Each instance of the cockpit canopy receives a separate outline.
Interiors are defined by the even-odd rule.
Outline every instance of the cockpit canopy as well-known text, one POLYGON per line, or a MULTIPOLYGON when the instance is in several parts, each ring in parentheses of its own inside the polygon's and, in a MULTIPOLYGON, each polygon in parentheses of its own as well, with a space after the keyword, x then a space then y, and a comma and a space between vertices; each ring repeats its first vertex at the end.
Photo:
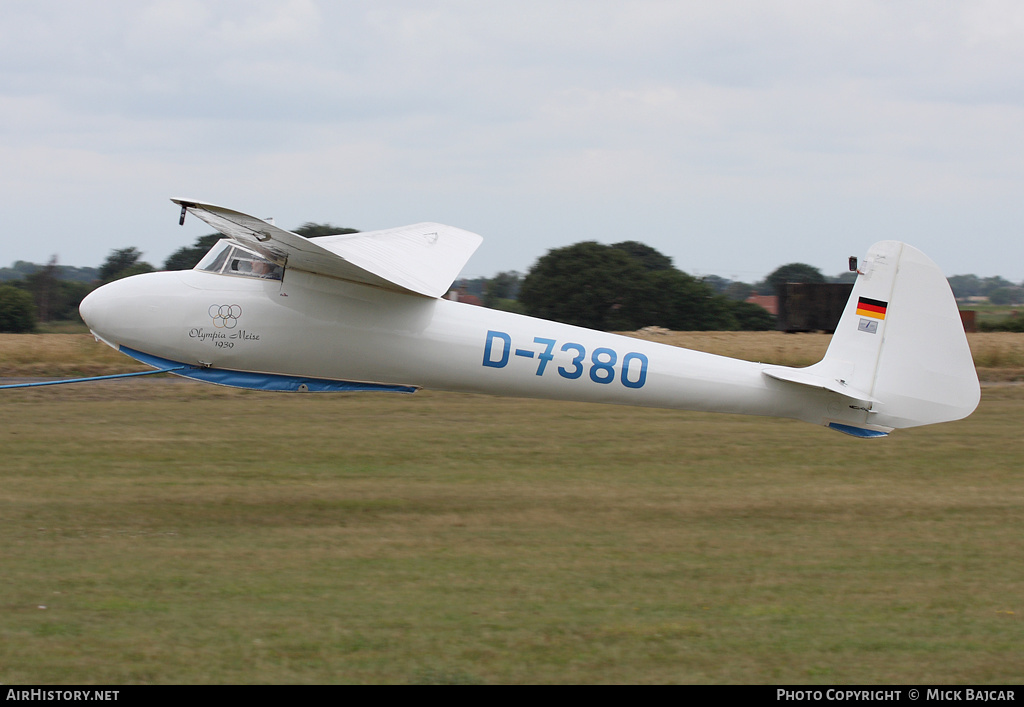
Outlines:
POLYGON ((219 274, 277 280, 282 280, 284 268, 261 255, 229 239, 221 239, 193 269, 219 274))

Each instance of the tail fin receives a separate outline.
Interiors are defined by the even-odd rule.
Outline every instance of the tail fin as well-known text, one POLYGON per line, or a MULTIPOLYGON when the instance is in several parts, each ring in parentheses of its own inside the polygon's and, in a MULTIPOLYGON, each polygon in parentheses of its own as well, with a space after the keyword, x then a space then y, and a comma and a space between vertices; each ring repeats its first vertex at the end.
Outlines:
POLYGON ((847 406, 855 419, 846 410, 824 424, 851 434, 883 434, 891 428, 903 428, 961 419, 973 412, 980 400, 980 387, 961 319, 949 285, 938 266, 919 250, 897 241, 882 241, 871 247, 858 273, 857 281, 823 361, 804 369, 766 368, 765 373, 772 377, 826 388, 863 403, 847 406))

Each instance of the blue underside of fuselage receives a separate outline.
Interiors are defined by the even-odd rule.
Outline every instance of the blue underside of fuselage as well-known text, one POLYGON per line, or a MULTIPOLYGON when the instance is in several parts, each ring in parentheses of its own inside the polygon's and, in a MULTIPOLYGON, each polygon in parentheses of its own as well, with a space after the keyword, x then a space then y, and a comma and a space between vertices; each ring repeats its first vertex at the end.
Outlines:
POLYGON ((125 346, 120 346, 119 351, 147 365, 184 377, 205 382, 232 387, 268 391, 303 392, 388 392, 415 393, 418 387, 412 386, 358 382, 264 373, 258 373, 189 365, 138 351, 125 346))

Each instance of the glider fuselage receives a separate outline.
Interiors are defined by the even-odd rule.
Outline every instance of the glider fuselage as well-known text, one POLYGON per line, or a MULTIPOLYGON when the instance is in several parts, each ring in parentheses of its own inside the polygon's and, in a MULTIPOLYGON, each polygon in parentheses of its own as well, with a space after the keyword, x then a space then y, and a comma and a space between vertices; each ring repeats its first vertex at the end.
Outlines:
POLYGON ((765 376, 758 364, 441 299, 406 294, 289 269, 282 280, 227 276, 195 270, 144 274, 109 284, 83 301, 82 313, 94 334, 116 348, 216 370, 242 371, 292 377, 351 381, 414 389, 420 387, 487 394, 792 417, 821 424, 826 417, 864 425, 864 413, 833 404, 841 397, 823 390, 790 386, 765 376))
POLYGON ((856 283, 823 360, 805 368, 753 363, 440 299, 482 240, 477 234, 430 221, 386 230, 308 239, 247 214, 207 203, 175 198, 184 215, 191 212, 226 235, 193 270, 140 275, 105 285, 84 299, 79 311, 96 337, 158 370, 213 383, 264 390, 309 391, 376 390, 411 392, 421 388, 524 397, 775 416, 803 420, 862 437, 883 436, 893 429, 960 419, 976 409, 981 391, 951 289, 937 265, 915 248, 893 240, 873 244, 857 273, 856 283))

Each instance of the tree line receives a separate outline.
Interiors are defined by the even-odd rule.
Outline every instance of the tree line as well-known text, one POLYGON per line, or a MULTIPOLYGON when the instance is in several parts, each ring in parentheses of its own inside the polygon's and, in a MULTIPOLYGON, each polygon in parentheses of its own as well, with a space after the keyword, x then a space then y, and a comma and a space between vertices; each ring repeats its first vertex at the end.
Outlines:
MULTIPOLYGON (((653 326, 676 330, 773 330, 776 318, 761 307, 746 301, 752 294, 773 295, 786 282, 852 282, 856 273, 845 273, 829 279, 811 265, 800 263, 785 264, 757 283, 733 281, 714 275, 695 277, 675 267, 670 257, 637 240, 606 245, 589 240, 547 252, 524 275, 514 271, 501 272, 493 277, 458 281, 461 290, 478 297, 484 306, 600 330, 627 331, 653 326)), ((113 250, 98 268, 77 268, 58 265, 56 255, 45 266, 18 261, 12 267, 0 269, 0 332, 32 332, 38 322, 77 320, 80 301, 95 288, 121 278, 157 270, 135 246, 113 250)), ((1024 303, 1024 288, 1000 277, 980 278, 974 275, 959 275, 948 278, 956 298, 984 296, 994 303, 1024 303)), ((209 233, 169 255, 161 270, 184 270, 193 268, 222 236, 209 233)), ((294 231, 306 237, 354 233, 358 230, 308 222, 294 231)))
POLYGON ((537 261, 523 280, 519 293, 519 300, 528 315, 600 330, 627 331, 654 325, 675 330, 701 330, 770 329, 774 327, 774 318, 763 308, 743 301, 731 300, 714 292, 708 284, 674 267, 671 258, 642 243, 630 241, 610 245, 589 241, 550 251, 537 261))
POLYGON ((817 268, 803 263, 791 263, 778 268, 761 281, 751 284, 713 276, 695 277, 676 268, 670 257, 643 243, 628 241, 608 246, 591 241, 549 251, 525 276, 513 271, 500 273, 492 279, 459 280, 459 289, 480 298, 485 306, 596 329, 626 331, 655 326, 678 330, 766 330, 775 328, 775 317, 760 306, 746 301, 753 294, 775 295, 783 282, 851 282, 855 273, 845 273, 834 278, 825 277, 817 268))
MULTIPOLYGON (((112 281, 157 270, 152 264, 142 259, 143 254, 136 246, 112 250, 99 268, 78 268, 58 265, 56 255, 44 266, 17 260, 11 268, 0 268, 0 315, 0 332, 17 333, 29 333, 35 331, 39 322, 65 321, 81 321, 78 312, 79 303, 93 290, 112 281)), ((161 269, 167 271, 192 269, 223 235, 209 234, 197 238, 192 245, 180 248, 167 258, 161 269)), ((307 237, 356 233, 355 229, 309 222, 293 231, 307 237)))

